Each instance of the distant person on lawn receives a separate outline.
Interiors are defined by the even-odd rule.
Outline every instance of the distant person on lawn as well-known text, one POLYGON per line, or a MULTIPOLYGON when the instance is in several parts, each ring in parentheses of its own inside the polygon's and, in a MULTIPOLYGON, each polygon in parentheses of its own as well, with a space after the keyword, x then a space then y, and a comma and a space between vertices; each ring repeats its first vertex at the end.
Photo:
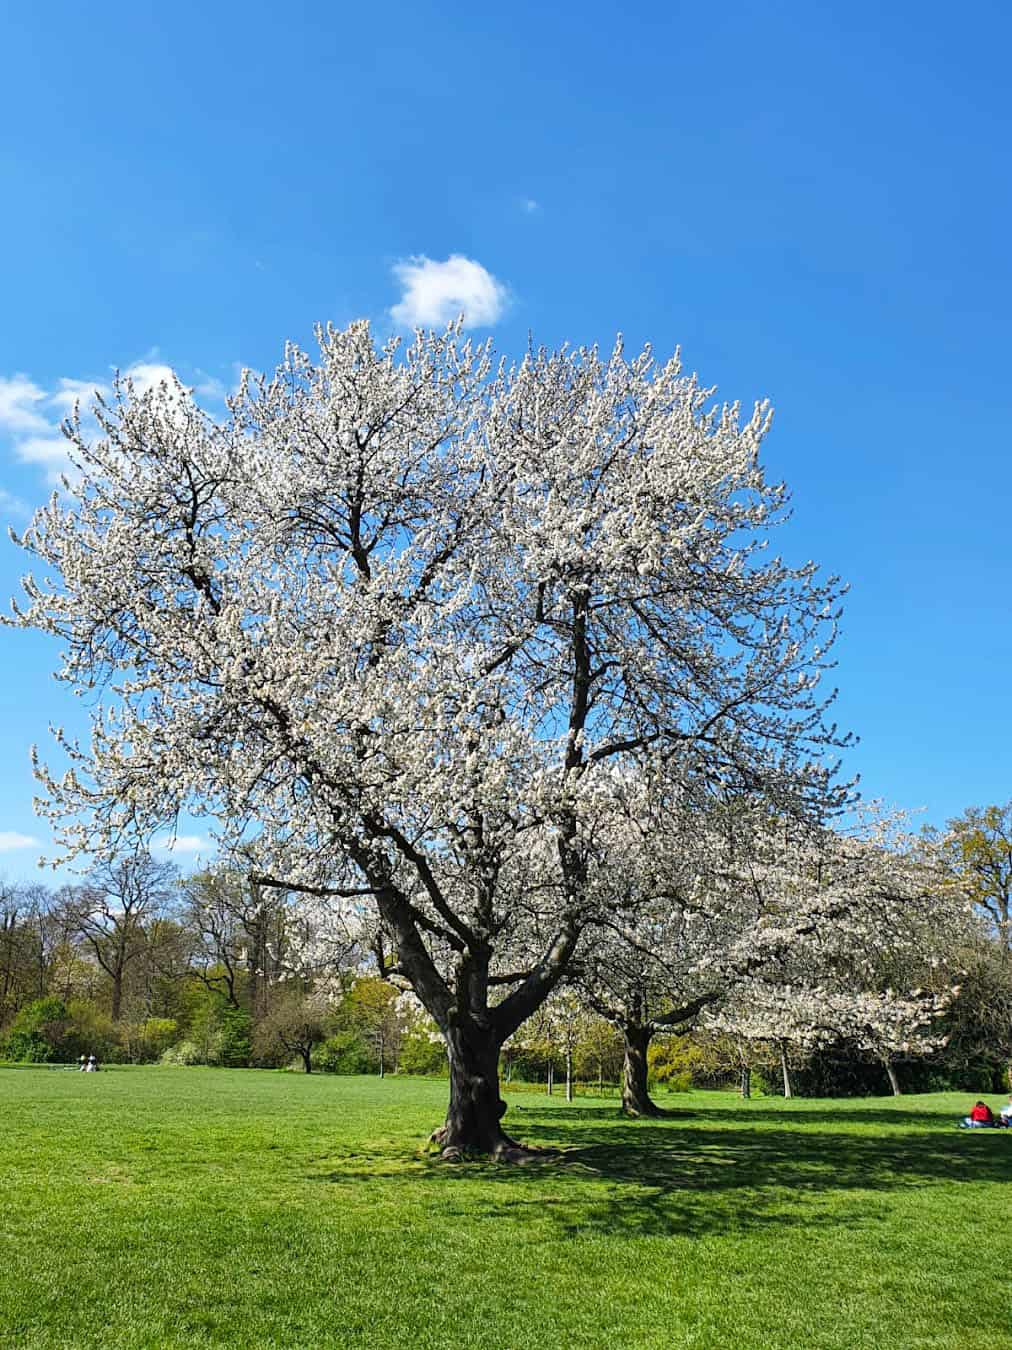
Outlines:
POLYGON ((969 1116, 965 1117, 961 1123, 961 1128, 982 1128, 993 1127, 995 1123, 994 1117, 992 1112, 985 1102, 978 1100, 973 1107, 969 1116))

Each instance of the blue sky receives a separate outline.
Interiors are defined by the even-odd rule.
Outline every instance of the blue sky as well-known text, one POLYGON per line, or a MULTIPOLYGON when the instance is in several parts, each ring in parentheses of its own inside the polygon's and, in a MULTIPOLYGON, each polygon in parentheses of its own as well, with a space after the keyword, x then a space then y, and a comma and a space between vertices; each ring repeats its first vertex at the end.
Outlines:
MULTIPOLYGON (((780 542, 789 557, 814 558, 852 583, 839 650, 839 721, 862 738, 845 763, 867 792, 942 821, 967 805, 1012 797, 1007 689, 1012 657, 1009 548, 1012 294, 1007 54, 1012 44, 1012 11, 996 4, 670 4, 632 13, 598 3, 488 7, 420 3, 351 7, 314 5, 54 3, 8 10, 0 59, 0 314, 0 513, 14 521, 47 493, 56 422, 75 381, 104 382, 113 368, 171 365, 209 396, 242 366, 272 366, 286 337, 308 343, 314 321, 371 316, 381 328, 461 295, 503 352, 518 352, 527 342, 652 341, 662 355, 681 343, 686 366, 731 398, 771 397, 778 410, 766 464, 794 488, 795 516, 780 542)), ((32 814, 28 746, 46 741, 49 721, 80 726, 80 710, 49 677, 56 653, 34 635, 0 631, 0 874, 27 876, 48 833, 32 814)), ((14 594, 24 559, 8 544, 0 545, 0 592, 14 594)))

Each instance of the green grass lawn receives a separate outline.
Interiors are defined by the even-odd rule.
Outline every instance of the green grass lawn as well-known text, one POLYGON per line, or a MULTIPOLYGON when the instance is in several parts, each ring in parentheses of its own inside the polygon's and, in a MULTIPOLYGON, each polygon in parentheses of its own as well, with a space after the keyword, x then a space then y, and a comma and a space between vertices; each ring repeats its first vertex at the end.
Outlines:
POLYGON ((1011 1324, 1008 1231, 1012 1132, 958 1132, 952 1125, 969 1100, 952 1096, 793 1102, 705 1093, 670 1098, 678 1113, 660 1122, 624 1123, 610 1102, 515 1095, 507 1121, 515 1137, 566 1149, 563 1159, 524 1168, 436 1162, 421 1147, 443 1110, 447 1085, 417 1080, 310 1077, 254 1071, 113 1068, 97 1075, 42 1069, 0 1071, 0 1346, 286 1346, 563 1348, 568 1347, 953 1347, 962 1350, 1008 1343, 1011 1324))

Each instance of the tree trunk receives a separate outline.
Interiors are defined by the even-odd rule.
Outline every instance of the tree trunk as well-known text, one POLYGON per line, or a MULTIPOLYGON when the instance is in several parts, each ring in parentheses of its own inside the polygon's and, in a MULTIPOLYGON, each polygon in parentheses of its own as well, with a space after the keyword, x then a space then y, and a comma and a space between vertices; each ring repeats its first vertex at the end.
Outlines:
POLYGON ((895 1068, 891 1061, 886 1060, 885 1066, 891 1088, 894 1096, 901 1096, 901 1090, 895 1068))
POLYGON ((498 1070, 501 1045, 494 1032, 473 1023, 461 1025, 457 1023, 444 1032, 447 1045, 450 1071, 450 1101, 445 1123, 431 1138, 442 1146, 444 1158, 456 1159, 465 1153, 485 1154, 509 1160, 523 1160, 518 1156, 525 1151, 504 1133, 500 1123, 508 1107, 500 1096, 498 1070))
POLYGON ((301 1049, 300 1052, 303 1060, 305 1073, 308 1075, 312 1072, 311 1055, 311 1049, 301 1049))
POLYGON ((782 1040, 779 1044, 779 1050, 783 1081, 784 1093, 786 1099, 792 1098, 792 1088, 785 1044, 782 1040))
POLYGON ((553 1093, 554 1079, 554 1064, 551 1058, 549 1058, 547 1072, 547 1093, 550 1097, 553 1093))
POLYGON ((385 1077, 385 1050, 384 1037, 381 1030, 379 1038, 379 1075, 381 1079, 385 1077))
POLYGON ((566 1069, 566 1101, 571 1103, 573 1099, 572 1064, 572 1052, 567 1050, 565 1055, 566 1069))
POLYGON ((123 972, 121 967, 113 973, 111 1008, 111 1021, 120 1022, 121 1014, 123 987, 123 972))
POLYGON ((751 1071, 750 1066, 742 1066, 740 1072, 740 1084, 739 1088, 742 1099, 751 1099, 751 1071))
POLYGON ((648 1090, 648 1068, 647 1053, 652 1034, 649 1029, 637 1024, 626 1024, 621 1027, 624 1043, 624 1056, 621 1112, 630 1117, 656 1117, 666 1114, 650 1098, 648 1090))

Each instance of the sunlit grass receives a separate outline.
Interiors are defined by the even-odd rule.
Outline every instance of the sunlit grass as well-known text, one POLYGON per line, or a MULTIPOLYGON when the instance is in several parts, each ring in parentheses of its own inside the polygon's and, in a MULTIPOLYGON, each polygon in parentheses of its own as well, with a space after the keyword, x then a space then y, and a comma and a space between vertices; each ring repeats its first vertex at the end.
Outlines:
POLYGON ((0 1071, 0 1346, 163 1347, 191 1345, 535 1348, 588 1346, 985 1347, 1008 1337, 1007 1184, 1012 1178, 1012 1132, 959 1132, 952 1127, 967 1100, 949 1096, 834 1102, 740 1101, 722 1093, 672 1097, 677 1113, 660 1122, 623 1123, 610 1102, 517 1095, 507 1120, 515 1137, 564 1148, 562 1160, 523 1168, 437 1162, 422 1147, 444 1107, 446 1083, 154 1068, 109 1070, 96 1076, 53 1070, 0 1071))

